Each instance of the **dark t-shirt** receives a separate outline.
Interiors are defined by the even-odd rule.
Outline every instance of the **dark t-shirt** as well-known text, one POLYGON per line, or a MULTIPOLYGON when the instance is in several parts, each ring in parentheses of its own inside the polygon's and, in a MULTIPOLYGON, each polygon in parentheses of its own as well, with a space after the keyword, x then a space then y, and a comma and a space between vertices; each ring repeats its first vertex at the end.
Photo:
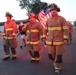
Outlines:
POLYGON ((25 35, 24 34, 26 35, 25 31, 22 31, 22 28, 25 26, 19 26, 18 30, 19 30, 21 35, 25 35))

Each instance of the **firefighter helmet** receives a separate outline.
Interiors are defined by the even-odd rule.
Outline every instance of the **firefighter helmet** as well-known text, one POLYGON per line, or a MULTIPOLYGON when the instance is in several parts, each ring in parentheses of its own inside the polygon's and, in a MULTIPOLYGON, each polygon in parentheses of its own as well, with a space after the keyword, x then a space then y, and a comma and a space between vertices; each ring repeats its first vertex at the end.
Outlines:
POLYGON ((50 10, 53 10, 54 9, 58 11, 59 12, 60 12, 60 8, 55 4, 54 3, 50 5, 50 10))
POLYGON ((29 18, 32 17, 36 18, 36 15, 34 13, 30 13, 29 18))
POLYGON ((13 17, 11 13, 10 15, 10 12, 6 12, 6 15, 4 16, 8 16, 13 17))

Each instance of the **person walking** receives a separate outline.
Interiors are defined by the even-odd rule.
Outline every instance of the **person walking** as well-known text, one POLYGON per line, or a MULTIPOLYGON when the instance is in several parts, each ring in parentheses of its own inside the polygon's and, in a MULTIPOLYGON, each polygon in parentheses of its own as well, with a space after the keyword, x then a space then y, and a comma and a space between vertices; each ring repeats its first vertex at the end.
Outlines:
POLYGON ((43 35, 43 29, 39 22, 36 21, 36 17, 34 13, 30 13, 29 20, 29 21, 26 26, 25 29, 25 30, 27 34, 26 45, 27 43, 27 49, 28 49, 31 56, 31 62, 39 62, 40 58, 40 53, 39 53, 41 45, 40 44, 40 36, 43 35))
POLYGON ((25 35, 26 37, 26 32, 22 30, 24 26, 24 23, 22 22, 20 22, 20 24, 18 28, 18 33, 17 37, 20 33, 21 39, 21 46, 20 47, 21 49, 26 46, 25 35))
POLYGON ((13 18, 12 14, 9 13, 11 12, 6 12, 6 15, 5 16, 7 21, 5 22, 4 27, 3 40, 3 45, 5 54, 5 58, 3 58, 4 61, 10 58, 10 50, 8 49, 11 49, 12 55, 12 60, 16 59, 17 53, 16 52, 16 48, 18 44, 16 37, 17 30, 17 26, 15 21, 12 20, 12 16, 13 18))
POLYGON ((51 14, 52 16, 48 19, 44 28, 44 32, 43 37, 44 35, 43 41, 45 41, 47 46, 48 56, 53 62, 54 67, 55 71, 55 73, 59 74, 61 69, 62 69, 62 58, 64 50, 64 44, 66 44, 68 39, 68 31, 67 24, 65 18, 61 17, 63 16, 58 15, 58 12, 60 12, 60 8, 55 4, 54 3, 50 5, 51 14), (47 35, 47 39, 46 36, 46 34, 47 35), (48 36, 47 34, 48 33, 48 36))

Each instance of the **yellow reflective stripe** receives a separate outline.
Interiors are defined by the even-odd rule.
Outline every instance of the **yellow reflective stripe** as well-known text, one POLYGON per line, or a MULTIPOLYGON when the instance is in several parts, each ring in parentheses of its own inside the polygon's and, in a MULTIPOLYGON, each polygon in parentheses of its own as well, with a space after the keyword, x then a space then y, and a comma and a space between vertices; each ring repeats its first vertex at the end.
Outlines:
POLYGON ((31 29, 33 30, 27 30, 27 33, 34 32, 39 32, 39 30, 35 29, 31 29))
MULTIPOLYGON (((59 45, 63 44, 63 41, 59 42, 53 42, 53 45, 59 45)), ((46 41, 47 46, 48 45, 52 45, 52 42, 48 41, 46 41)))
POLYGON ((59 42, 53 42, 53 45, 62 45, 63 43, 63 41, 59 42))
POLYGON ((43 35, 41 35, 40 38, 43 38, 43 35))
POLYGON ((31 32, 38 32, 40 31, 36 29, 32 29, 31 32))
POLYGON ((10 54, 7 55, 6 53, 5 57, 10 57, 10 54))
POLYGON ((61 70, 61 68, 55 67, 55 69, 57 69, 61 70))
POLYGON ((32 57, 31 60, 36 60, 36 59, 32 57))
POLYGON ((44 29, 45 30, 47 30, 49 28, 45 26, 44 29))
POLYGON ((44 35, 43 33, 43 37, 46 37, 45 33, 44 35))
POLYGON ((30 31, 28 30, 25 32, 30 33, 30 31))
POLYGON ((63 28, 61 27, 48 27, 48 30, 61 30, 63 28))
POLYGON ((63 26, 64 31, 65 29, 69 29, 68 28, 67 26, 63 26))
POLYGON ((26 44, 34 44, 34 45, 39 43, 40 41, 39 40, 35 42, 30 41, 32 42, 28 41, 26 41, 26 44))
POLYGON ((48 45, 52 45, 52 42, 48 41, 46 41, 47 46, 48 45))
POLYGON ((4 39, 12 39, 14 37, 10 37, 4 36, 4 39))
POLYGON ((69 37, 70 36, 64 35, 63 38, 68 39, 69 37))
POLYGON ((6 31, 13 30, 13 28, 7 28, 6 31))
POLYGON ((18 55, 16 54, 11 55, 14 57, 15 57, 18 55))

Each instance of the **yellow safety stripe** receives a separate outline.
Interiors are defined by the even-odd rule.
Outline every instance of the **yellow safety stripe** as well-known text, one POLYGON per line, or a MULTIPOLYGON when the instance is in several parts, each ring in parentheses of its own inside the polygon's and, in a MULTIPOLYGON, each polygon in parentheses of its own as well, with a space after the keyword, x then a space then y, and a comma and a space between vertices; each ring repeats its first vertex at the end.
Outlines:
POLYGON ((62 42, 53 42, 53 45, 62 45, 63 44, 63 40, 62 42))
POLYGON ((36 60, 36 59, 32 57, 31 60, 36 60))
POLYGON ((45 33, 44 35, 43 33, 43 37, 46 37, 45 33))
POLYGON ((34 59, 39 60, 41 59, 41 57, 37 57, 34 59))
POLYGON ((63 38, 68 39, 69 37, 70 36, 64 35, 63 38))
POLYGON ((63 41, 59 42, 54 42, 46 41, 47 46, 48 45, 53 45, 51 44, 55 45, 59 45, 63 44, 63 41))
POLYGON ((46 41, 47 46, 48 45, 52 45, 52 42, 48 41, 46 41))
POLYGON ((10 54, 7 55, 6 53, 5 57, 10 57, 10 54))
POLYGON ((61 68, 55 67, 55 69, 57 69, 61 70, 61 68))
POLYGON ((35 29, 31 29, 33 30, 27 30, 27 33, 34 32, 39 32, 39 30, 35 29))
POLYGON ((30 33, 30 31, 28 30, 25 32, 30 33))
POLYGON ((43 35, 41 35, 40 38, 43 38, 43 35))
POLYGON ((13 30, 13 28, 7 28, 6 31, 13 30))
POLYGON ((45 26, 44 29, 45 30, 47 30, 49 28, 45 26))
POLYGON ((11 55, 14 57, 15 57, 18 55, 16 54, 11 55))
POLYGON ((48 30, 62 30, 62 27, 48 27, 48 30))
POLYGON ((35 42, 30 41, 32 42, 28 41, 26 41, 26 44, 33 44, 34 45, 39 43, 41 41, 39 40, 35 42))
POLYGON ((38 32, 40 31, 36 29, 32 29, 34 30, 31 30, 31 32, 38 32))
POLYGON ((67 26, 63 26, 64 31, 65 29, 69 29, 68 28, 67 26))
POLYGON ((14 37, 10 37, 4 36, 4 39, 12 39, 14 37))

